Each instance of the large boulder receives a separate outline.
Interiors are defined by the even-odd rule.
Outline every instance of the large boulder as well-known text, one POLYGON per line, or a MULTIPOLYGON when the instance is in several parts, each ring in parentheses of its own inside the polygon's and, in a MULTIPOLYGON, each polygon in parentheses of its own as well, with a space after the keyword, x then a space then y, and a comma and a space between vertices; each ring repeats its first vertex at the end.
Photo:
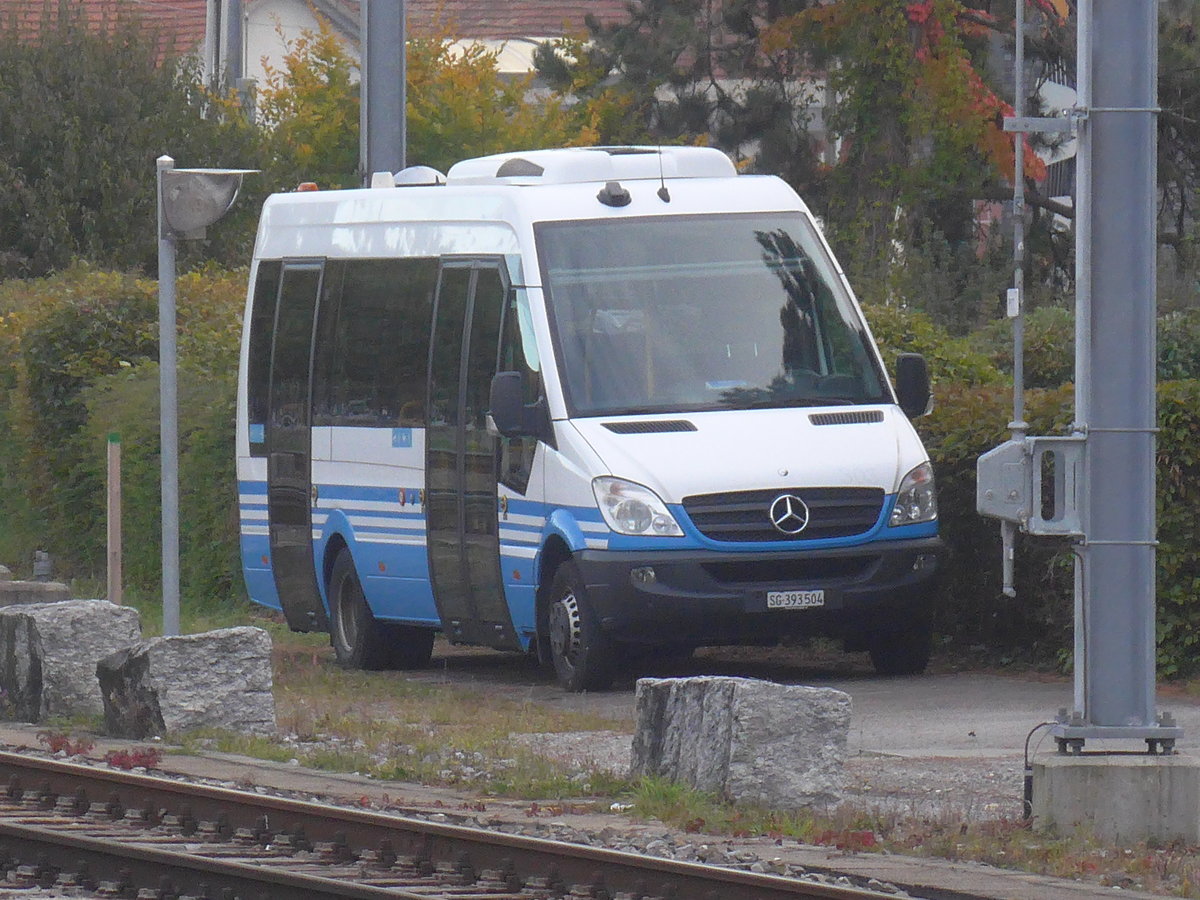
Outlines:
POLYGON ((642 678, 636 685, 636 727, 632 751, 632 774, 662 777, 737 800, 786 810, 838 802, 845 784, 844 761, 848 741, 851 707, 850 696, 834 689, 780 684, 745 678, 702 676, 672 679, 642 678))
POLYGON ((140 618, 136 609, 115 605, 105 600, 65 600, 60 602, 0 607, 0 689, 4 691, 0 717, 18 721, 39 722, 50 716, 99 716, 104 710, 95 670, 98 660, 141 639, 140 618))
POLYGON ((245 626, 191 635, 153 638, 125 648, 101 659, 94 669, 103 697, 106 734, 136 739, 203 728, 220 728, 246 733, 269 734, 275 732, 275 712, 272 690, 271 639, 263 629, 245 626))

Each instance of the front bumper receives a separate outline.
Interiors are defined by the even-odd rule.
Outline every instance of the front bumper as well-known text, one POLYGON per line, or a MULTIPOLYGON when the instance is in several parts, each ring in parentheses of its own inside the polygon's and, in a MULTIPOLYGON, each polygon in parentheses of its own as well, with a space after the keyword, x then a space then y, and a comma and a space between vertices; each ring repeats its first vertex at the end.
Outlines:
POLYGON ((774 643, 783 635, 849 637, 927 602, 942 546, 939 538, 933 537, 795 553, 686 551, 638 552, 583 551, 575 557, 602 630, 622 643, 715 645, 720 644, 774 643), (823 606, 803 609, 768 609, 768 591, 823 590, 823 606))

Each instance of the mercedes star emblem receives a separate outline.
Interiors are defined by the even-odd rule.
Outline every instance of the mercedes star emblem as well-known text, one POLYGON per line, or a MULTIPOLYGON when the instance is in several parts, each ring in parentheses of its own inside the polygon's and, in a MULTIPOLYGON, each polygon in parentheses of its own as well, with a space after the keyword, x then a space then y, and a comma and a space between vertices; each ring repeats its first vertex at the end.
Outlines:
POLYGON ((793 494, 781 494, 772 503, 769 510, 769 517, 774 527, 782 533, 789 535, 798 534, 806 528, 809 520, 809 508, 801 498, 793 494))

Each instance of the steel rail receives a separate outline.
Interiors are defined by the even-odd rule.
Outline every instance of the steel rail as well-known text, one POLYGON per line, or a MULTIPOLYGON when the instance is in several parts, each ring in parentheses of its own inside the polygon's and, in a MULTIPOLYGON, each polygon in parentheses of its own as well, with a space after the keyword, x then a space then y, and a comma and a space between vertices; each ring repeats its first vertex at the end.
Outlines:
MULTIPOLYGON (((132 808, 148 826, 171 817, 173 822, 221 822, 227 834, 239 829, 261 831, 284 843, 345 847, 348 855, 365 853, 460 864, 474 871, 508 871, 583 887, 584 896, 658 896, 694 900, 864 900, 883 896, 880 892, 653 857, 577 844, 569 844, 414 818, 327 805, 0 751, 0 783, 8 781, 8 799, 48 811, 54 804, 72 806, 78 815, 96 803, 118 819, 132 808)), ((343 884, 346 893, 328 893, 329 897, 407 897, 395 890, 343 884)), ((113 849, 115 853, 134 852, 137 840, 132 831, 129 843, 113 849)), ((146 854, 147 867, 153 854, 143 847, 135 853, 146 854)), ((301 896, 270 891, 271 897, 301 896)), ((270 870, 271 877, 282 877, 282 871, 270 870)))

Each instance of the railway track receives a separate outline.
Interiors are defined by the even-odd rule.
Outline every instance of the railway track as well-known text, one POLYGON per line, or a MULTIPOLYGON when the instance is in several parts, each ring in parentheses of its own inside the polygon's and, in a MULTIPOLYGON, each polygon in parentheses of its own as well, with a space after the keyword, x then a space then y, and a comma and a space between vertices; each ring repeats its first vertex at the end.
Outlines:
POLYGON ((1 888, 60 888, 65 895, 164 900, 317 900, 324 898, 391 898, 395 900, 796 900, 800 898, 863 900, 887 896, 875 891, 752 873, 251 793, 10 753, 0 752, 0 849, 1 888))

